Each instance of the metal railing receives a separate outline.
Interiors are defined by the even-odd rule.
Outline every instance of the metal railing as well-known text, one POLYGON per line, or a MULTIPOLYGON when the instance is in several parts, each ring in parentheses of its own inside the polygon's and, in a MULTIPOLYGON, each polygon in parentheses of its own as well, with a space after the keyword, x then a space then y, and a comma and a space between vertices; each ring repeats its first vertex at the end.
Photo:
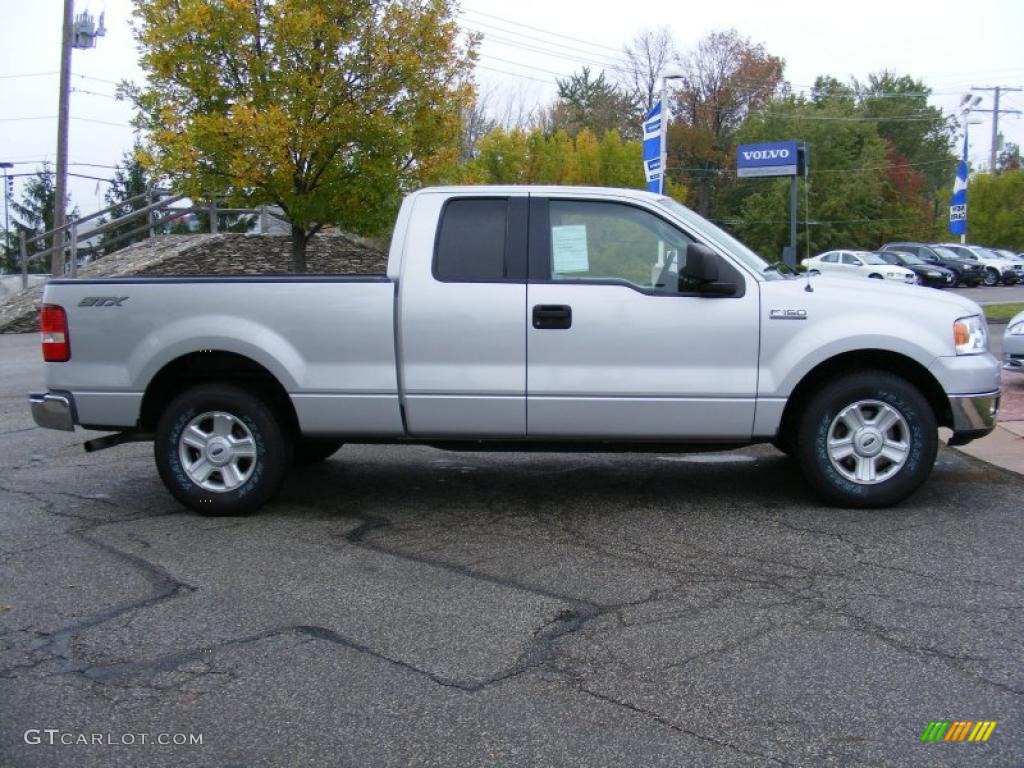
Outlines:
POLYGON ((182 207, 173 207, 189 197, 157 189, 151 189, 83 217, 73 217, 64 225, 26 239, 24 229, 20 241, 20 260, 23 288, 27 287, 29 261, 51 257, 56 250, 63 252, 64 276, 77 277, 79 250, 95 250, 90 243, 100 236, 115 232, 114 236, 106 238, 98 245, 105 250, 114 245, 147 232, 150 238, 154 237, 169 224, 191 213, 208 213, 211 234, 218 234, 220 229, 219 219, 223 215, 259 215, 259 232, 264 231, 266 216, 287 223, 287 219, 268 208, 230 208, 218 206, 216 198, 211 198, 205 204, 182 207), (80 227, 85 223, 140 203, 146 204, 130 212, 83 231, 80 227), (49 246, 29 254, 29 246, 48 242, 49 246), (117 231, 130 224, 138 224, 127 231, 117 231))

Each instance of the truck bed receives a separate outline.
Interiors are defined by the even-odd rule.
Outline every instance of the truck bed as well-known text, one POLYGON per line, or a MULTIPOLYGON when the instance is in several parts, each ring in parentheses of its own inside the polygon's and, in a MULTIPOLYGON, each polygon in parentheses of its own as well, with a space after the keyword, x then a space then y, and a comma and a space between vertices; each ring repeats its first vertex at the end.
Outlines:
POLYGON ((402 433, 397 384, 394 324, 395 284, 384 275, 261 276, 141 277, 50 281, 45 301, 64 307, 69 317, 71 361, 45 364, 48 388, 73 393, 79 424, 112 427, 134 427, 146 386, 161 369, 184 355, 207 349, 242 355, 264 367, 283 385, 294 405, 302 432, 309 434, 372 434, 377 436, 402 433))

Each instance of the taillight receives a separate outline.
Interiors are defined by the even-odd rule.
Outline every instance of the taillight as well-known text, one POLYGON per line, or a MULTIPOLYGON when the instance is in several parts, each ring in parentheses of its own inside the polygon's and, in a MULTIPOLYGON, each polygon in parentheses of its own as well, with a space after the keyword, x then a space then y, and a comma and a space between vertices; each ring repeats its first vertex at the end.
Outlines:
POLYGON ((71 355, 66 313, 62 306, 45 304, 41 307, 40 318, 40 325, 43 357, 45 362, 64 362, 69 360, 71 355))

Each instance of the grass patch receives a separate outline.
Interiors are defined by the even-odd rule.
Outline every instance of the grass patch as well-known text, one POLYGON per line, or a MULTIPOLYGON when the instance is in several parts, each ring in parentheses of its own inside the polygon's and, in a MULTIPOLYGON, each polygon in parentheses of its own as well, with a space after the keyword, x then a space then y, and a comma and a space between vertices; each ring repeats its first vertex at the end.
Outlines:
POLYGON ((1019 312, 1024 311, 1024 302, 1016 302, 1014 303, 991 304, 982 306, 987 321, 1008 321, 1019 312))

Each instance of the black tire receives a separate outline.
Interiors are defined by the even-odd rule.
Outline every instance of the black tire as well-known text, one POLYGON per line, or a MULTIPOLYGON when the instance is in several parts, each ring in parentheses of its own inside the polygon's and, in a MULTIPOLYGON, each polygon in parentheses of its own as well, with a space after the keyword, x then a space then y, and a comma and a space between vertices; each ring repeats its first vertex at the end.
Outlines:
POLYGON ((336 439, 307 439, 299 439, 294 443, 293 462, 296 466, 306 466, 315 464, 325 460, 335 453, 344 445, 344 441, 336 439))
POLYGON ((1002 277, 1002 281, 1003 285, 1009 286, 1016 285, 1019 281, 1019 277, 1013 272, 1009 271, 1004 273, 1002 277))
POLYGON ((966 286, 969 288, 974 288, 978 287, 981 283, 981 279, 972 279, 966 282, 966 286))
POLYGON ((868 275, 869 279, 883 279, 882 275, 878 274, 872 274, 868 275))
POLYGON ((809 275, 818 276, 822 273, 817 269, 811 269, 807 271, 809 275))
POLYGON ((199 385, 177 396, 165 410, 158 424, 154 445, 156 464, 163 483, 177 500, 194 511, 207 516, 243 515, 254 512, 269 500, 280 488, 291 460, 291 443, 285 439, 278 417, 262 400, 233 385, 212 383, 199 385), (230 448, 228 465, 221 469, 214 464, 224 453, 224 444, 232 446, 244 444, 249 455, 233 457, 235 448, 230 448), (207 433, 211 444, 201 450, 182 440, 187 427, 192 435, 207 433), (198 467, 202 458, 213 470, 206 475, 206 488, 194 478, 202 472, 198 467), (188 453, 196 460, 191 467, 186 466, 188 453), (235 473, 234 479, 228 474, 227 469, 235 473), (240 484, 231 488, 235 478, 240 484), (215 423, 228 426, 218 428, 215 423))
POLYGON ((999 284, 1001 277, 998 271, 993 268, 989 267, 985 269, 983 280, 984 285, 990 287, 996 286, 999 284))
POLYGON ((876 508, 896 504, 912 494, 928 477, 934 464, 938 448, 938 439, 936 418, 928 402, 918 389, 902 378, 883 371, 870 371, 842 376, 825 385, 809 403, 800 418, 797 432, 796 455, 807 481, 822 500, 831 505, 858 508, 876 508), (880 403, 871 419, 859 431, 848 430, 852 455, 834 462, 829 453, 829 436, 845 439, 841 432, 848 429, 841 416, 849 407, 862 415, 869 412, 880 403), (882 415, 883 405, 888 413, 896 412, 903 421, 884 431, 872 430, 874 419, 882 415), (871 481, 849 477, 863 461, 881 469, 879 477, 871 481), (901 464, 886 457, 884 447, 889 440, 906 446, 901 464), (875 451, 874 457, 865 457, 859 451, 875 451))
POLYGON ((950 269, 953 274, 953 281, 950 287, 961 287, 964 283, 962 275, 960 271, 954 269, 950 269))

